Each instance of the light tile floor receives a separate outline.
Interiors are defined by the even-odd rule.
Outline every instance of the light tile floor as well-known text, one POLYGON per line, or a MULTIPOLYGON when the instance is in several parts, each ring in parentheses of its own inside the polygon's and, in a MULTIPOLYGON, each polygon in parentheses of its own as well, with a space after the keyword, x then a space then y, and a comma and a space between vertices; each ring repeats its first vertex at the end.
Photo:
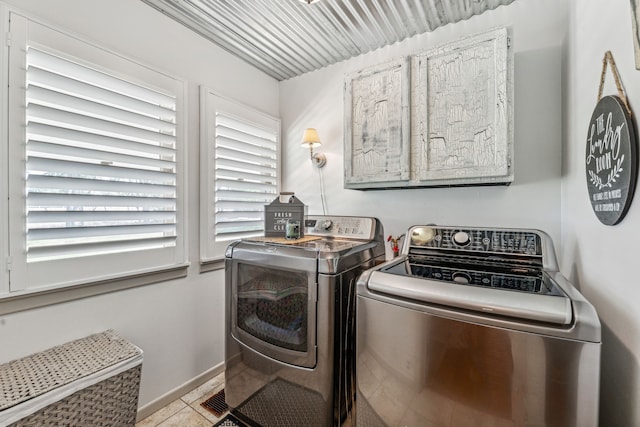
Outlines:
POLYGON ((199 405, 212 396, 224 387, 224 372, 205 383, 142 420, 136 423, 136 427, 211 427, 227 414, 222 414, 220 418, 216 417, 213 413, 199 405))

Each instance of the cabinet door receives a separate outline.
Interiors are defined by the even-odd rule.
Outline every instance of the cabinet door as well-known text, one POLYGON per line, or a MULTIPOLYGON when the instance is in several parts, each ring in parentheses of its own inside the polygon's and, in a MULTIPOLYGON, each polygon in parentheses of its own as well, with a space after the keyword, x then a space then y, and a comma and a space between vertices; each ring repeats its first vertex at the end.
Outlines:
POLYGON ((512 163, 513 149, 513 106, 512 102, 513 84, 513 64, 507 28, 501 28, 450 43, 416 56, 413 71, 415 86, 412 152, 413 174, 416 186, 429 186, 483 184, 509 184, 514 178, 512 163))
POLYGON ((345 188, 379 188, 408 181, 410 177, 409 158, 410 154, 409 97, 409 82, 410 62, 408 57, 381 65, 362 70, 347 77, 345 83, 345 151, 344 155, 345 169, 345 188))

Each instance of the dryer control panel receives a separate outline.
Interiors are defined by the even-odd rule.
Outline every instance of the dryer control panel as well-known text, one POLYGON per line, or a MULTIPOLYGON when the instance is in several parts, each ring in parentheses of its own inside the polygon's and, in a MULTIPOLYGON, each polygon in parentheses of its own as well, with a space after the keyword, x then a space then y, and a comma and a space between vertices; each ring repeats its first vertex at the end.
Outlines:
POLYGON ((333 216, 314 216, 310 215, 305 218, 305 235, 313 235, 325 237, 359 239, 368 240, 373 238, 375 231, 375 219, 367 217, 333 216))

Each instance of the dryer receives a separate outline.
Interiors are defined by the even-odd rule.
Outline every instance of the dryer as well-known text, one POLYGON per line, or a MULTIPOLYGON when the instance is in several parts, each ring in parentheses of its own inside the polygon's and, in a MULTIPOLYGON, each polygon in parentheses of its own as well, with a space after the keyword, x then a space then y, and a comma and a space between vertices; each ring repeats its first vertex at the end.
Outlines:
POLYGON ((355 393, 355 288, 358 275, 384 261, 385 251, 382 225, 376 218, 339 216, 306 216, 304 238, 289 241, 283 238, 253 238, 235 242, 228 246, 225 263, 226 285, 226 334, 225 399, 232 413, 250 423, 266 427, 315 426, 339 426, 351 419, 355 393))

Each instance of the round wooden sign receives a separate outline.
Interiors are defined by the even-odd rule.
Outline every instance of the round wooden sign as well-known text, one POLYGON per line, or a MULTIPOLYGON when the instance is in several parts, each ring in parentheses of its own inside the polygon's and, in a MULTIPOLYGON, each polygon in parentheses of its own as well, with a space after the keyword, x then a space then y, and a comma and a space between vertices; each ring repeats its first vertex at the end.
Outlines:
POLYGON ((634 123, 618 96, 605 96, 600 99, 593 112, 589 126, 586 143, 586 177, 589 197, 594 213, 601 222, 606 225, 614 225, 622 221, 627 212, 633 197, 637 173, 637 144, 634 123))

